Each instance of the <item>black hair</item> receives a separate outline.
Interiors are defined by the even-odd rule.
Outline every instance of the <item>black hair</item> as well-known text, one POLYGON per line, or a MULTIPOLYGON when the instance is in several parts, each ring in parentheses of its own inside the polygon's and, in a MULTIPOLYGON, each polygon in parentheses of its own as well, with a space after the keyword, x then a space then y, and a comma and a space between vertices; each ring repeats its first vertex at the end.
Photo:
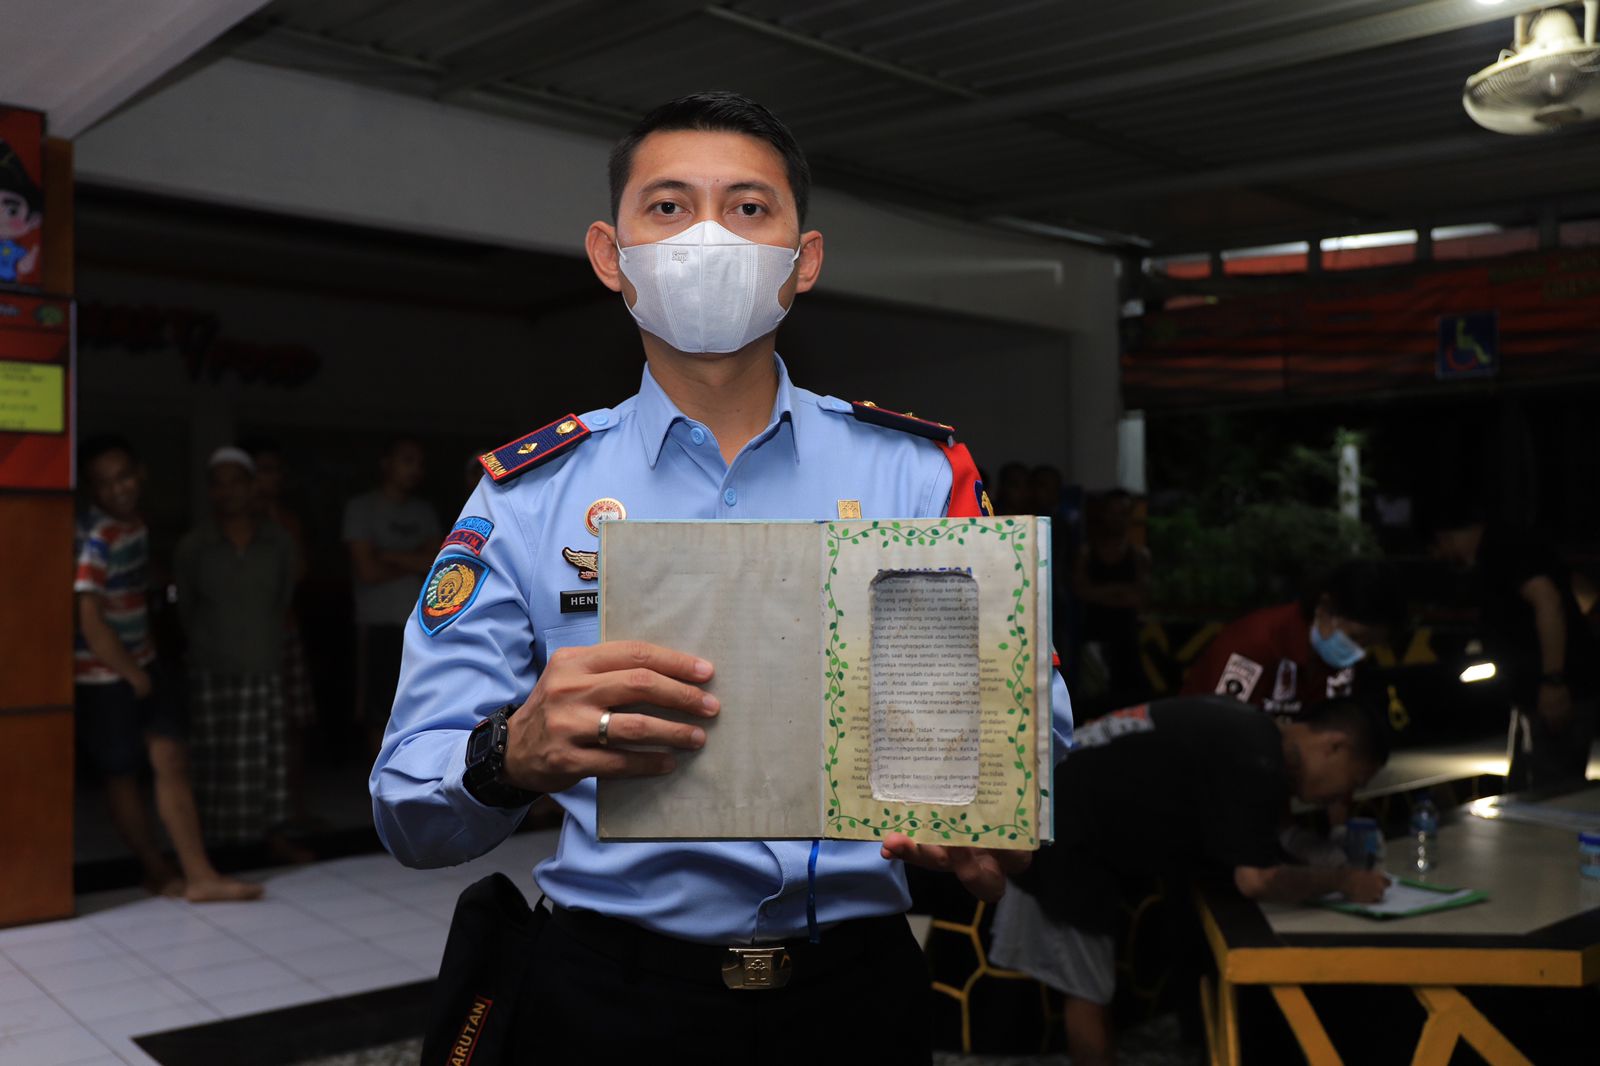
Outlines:
POLYGON ((1378 560, 1356 559, 1343 563, 1313 586, 1301 603, 1307 618, 1312 617, 1321 598, 1327 597, 1330 610, 1336 615, 1362 624, 1393 630, 1403 629, 1407 618, 1407 601, 1398 575, 1390 564, 1378 560))
POLYGON ((610 198, 613 221, 617 218, 623 191, 630 177, 633 157, 640 143, 651 133, 689 130, 739 133, 764 141, 776 150, 784 162, 799 221, 802 225, 807 215, 811 178, 809 165, 798 143, 786 125, 764 106, 736 92, 720 90, 692 93, 660 106, 650 112, 615 145, 609 157, 610 198))
POLYGON ((1480 497, 1470 493, 1462 493, 1441 496, 1426 502, 1421 511, 1419 524, 1421 534, 1430 539, 1441 533, 1463 530, 1486 523, 1486 509, 1480 497))
POLYGON ((283 451, 278 441, 270 436, 262 435, 251 435, 240 440, 239 446, 254 459, 258 459, 264 455, 270 455, 282 457, 283 451))
POLYGON ((1354 757, 1376 769, 1382 768, 1388 761, 1391 750, 1391 733, 1386 720, 1378 715, 1374 708, 1363 702, 1348 698, 1337 698, 1309 704, 1296 720, 1316 732, 1337 731, 1349 737, 1354 757))
POLYGON ((19 155, 5 140, 0 139, 0 191, 13 193, 26 202, 30 215, 39 214, 43 209, 43 191, 27 172, 19 155))
POLYGON ((1024 463, 1013 461, 1004 464, 999 470, 998 475, 999 480, 1002 484, 1009 478, 1015 476, 1027 477, 1032 476, 1029 467, 1024 463))
POLYGON ((137 463, 139 455, 127 439, 121 435, 112 433, 104 433, 91 436, 80 443, 78 447, 78 466, 81 480, 86 480, 92 465, 103 456, 116 451, 120 451, 127 455, 131 461, 137 463))
POLYGON ((405 446, 412 446, 423 452, 427 451, 419 437, 404 433, 396 433, 385 438, 380 454, 381 459, 386 460, 392 457, 396 451, 405 446))

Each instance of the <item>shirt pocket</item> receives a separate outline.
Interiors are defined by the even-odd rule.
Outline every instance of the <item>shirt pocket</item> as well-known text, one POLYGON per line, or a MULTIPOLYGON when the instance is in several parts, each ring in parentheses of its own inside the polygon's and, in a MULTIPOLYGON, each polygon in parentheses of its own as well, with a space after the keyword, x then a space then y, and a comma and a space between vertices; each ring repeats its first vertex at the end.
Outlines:
POLYGON ((553 652, 566 647, 580 647, 592 645, 599 642, 598 617, 548 629, 537 639, 537 649, 541 670, 553 652))

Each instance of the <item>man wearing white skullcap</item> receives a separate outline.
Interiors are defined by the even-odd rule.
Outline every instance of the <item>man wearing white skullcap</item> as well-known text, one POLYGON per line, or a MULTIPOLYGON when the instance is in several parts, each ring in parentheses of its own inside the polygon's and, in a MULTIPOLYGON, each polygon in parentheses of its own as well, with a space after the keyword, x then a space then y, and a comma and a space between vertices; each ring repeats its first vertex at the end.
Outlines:
POLYGON ((280 849, 288 846, 275 831, 287 817, 286 742, 281 671, 283 631, 293 583, 293 544, 280 526, 260 520, 254 507, 255 463, 244 450, 228 445, 213 452, 207 464, 211 516, 183 537, 174 555, 179 607, 187 635, 194 790, 206 839, 219 843, 249 843, 272 835, 280 849))

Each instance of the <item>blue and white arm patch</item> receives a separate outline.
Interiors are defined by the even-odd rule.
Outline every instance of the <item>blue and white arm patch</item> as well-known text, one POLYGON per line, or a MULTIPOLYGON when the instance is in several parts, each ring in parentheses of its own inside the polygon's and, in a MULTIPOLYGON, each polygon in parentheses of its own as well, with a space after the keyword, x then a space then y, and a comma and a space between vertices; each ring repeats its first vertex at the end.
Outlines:
POLYGON ((424 585, 418 604, 418 620, 423 630, 431 636, 436 634, 472 605, 479 595, 490 573, 488 565, 474 554, 470 555, 459 552, 446 552, 435 561, 424 585))

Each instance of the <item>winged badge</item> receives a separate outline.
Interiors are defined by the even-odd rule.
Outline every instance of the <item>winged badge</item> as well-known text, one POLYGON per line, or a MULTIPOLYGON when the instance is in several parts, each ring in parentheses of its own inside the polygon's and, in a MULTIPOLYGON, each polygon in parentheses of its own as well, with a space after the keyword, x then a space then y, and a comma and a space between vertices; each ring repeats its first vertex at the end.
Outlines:
POLYGON ((598 576, 598 551, 579 551, 565 546, 562 550, 562 556, 566 561, 578 569, 580 579, 587 581, 596 581, 598 576))

